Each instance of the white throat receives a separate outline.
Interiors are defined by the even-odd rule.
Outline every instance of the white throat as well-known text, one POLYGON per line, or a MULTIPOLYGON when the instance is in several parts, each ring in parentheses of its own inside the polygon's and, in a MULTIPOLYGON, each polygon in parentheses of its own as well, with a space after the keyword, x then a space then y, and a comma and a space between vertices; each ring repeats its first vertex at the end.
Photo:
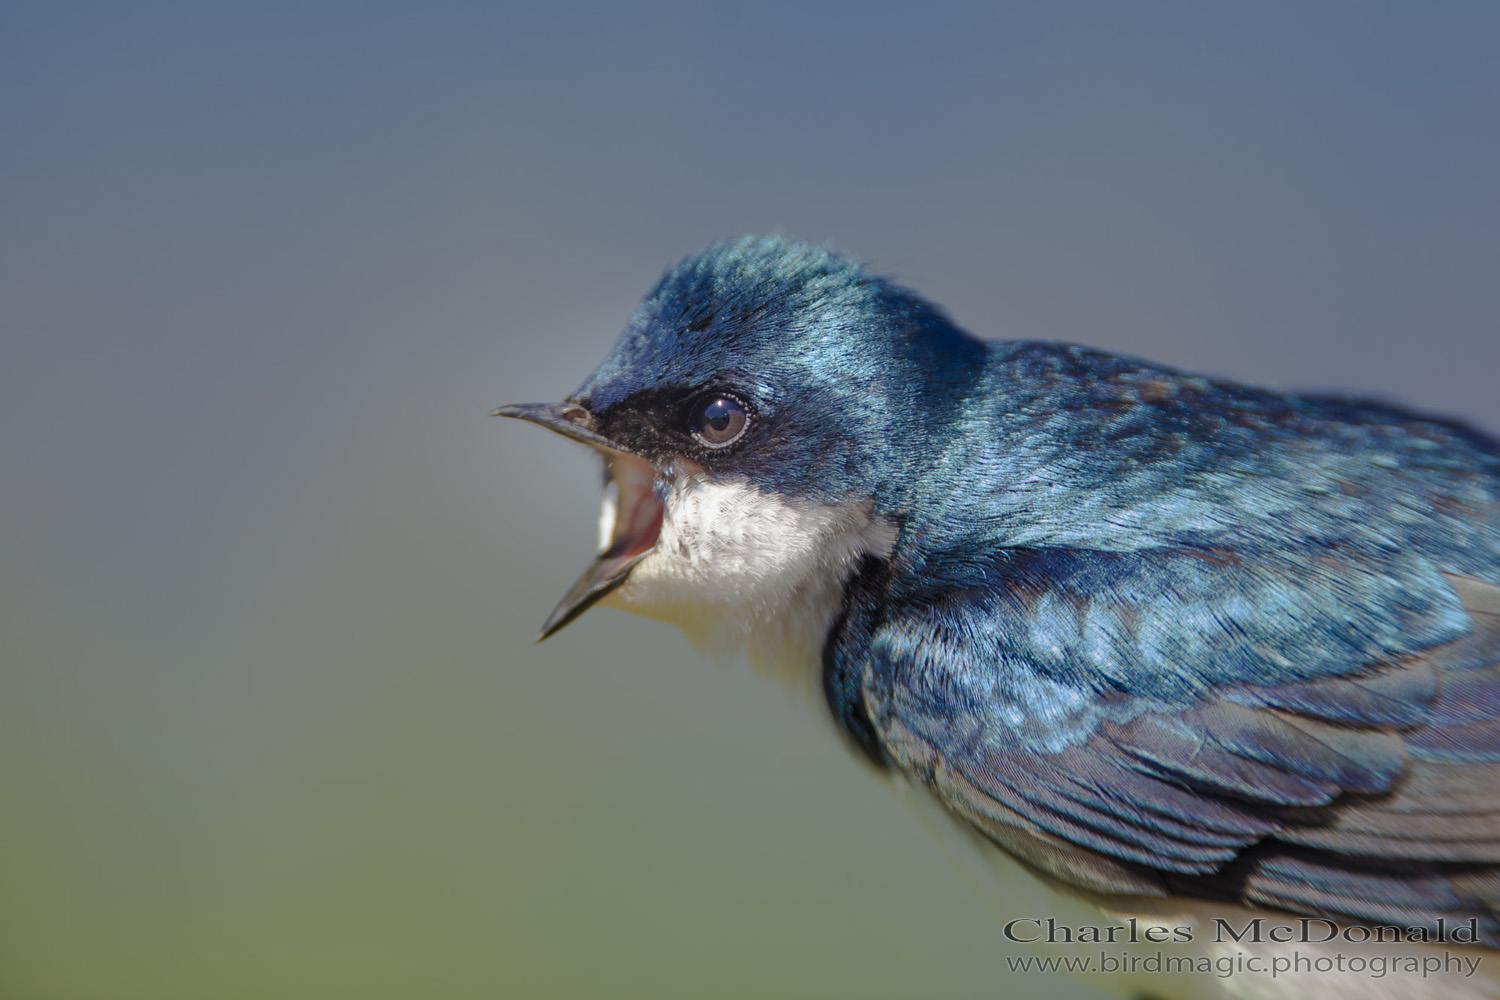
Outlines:
MULTIPOLYGON (((889 557, 895 543, 895 526, 870 516, 868 504, 829 505, 787 498, 757 488, 742 476, 713 478, 703 473, 679 473, 666 497, 658 544, 633 569, 628 580, 601 603, 675 624, 697 645, 718 648, 744 646, 756 668, 796 679, 817 668, 824 638, 841 605, 844 586, 863 554, 889 557)), ((601 517, 601 534, 608 539, 615 505, 607 494, 601 517)))

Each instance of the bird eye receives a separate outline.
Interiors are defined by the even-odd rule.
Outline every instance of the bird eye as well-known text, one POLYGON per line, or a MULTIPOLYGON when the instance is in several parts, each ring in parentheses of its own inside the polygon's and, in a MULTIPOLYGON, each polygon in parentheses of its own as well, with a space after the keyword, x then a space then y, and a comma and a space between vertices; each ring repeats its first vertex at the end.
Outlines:
POLYGON ((745 406, 734 398, 720 395, 707 398, 694 417, 693 432, 700 442, 711 448, 720 448, 729 445, 742 436, 749 424, 749 416, 745 406))

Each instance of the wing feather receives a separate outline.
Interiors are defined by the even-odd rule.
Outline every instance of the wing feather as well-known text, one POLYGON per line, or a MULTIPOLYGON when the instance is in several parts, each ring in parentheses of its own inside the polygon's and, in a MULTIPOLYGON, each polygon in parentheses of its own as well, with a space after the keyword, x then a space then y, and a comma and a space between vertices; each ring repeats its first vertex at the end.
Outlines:
MULTIPOLYGON (((954 606, 931 604, 920 614, 870 630, 862 662, 864 703, 889 759, 920 777, 956 812, 1028 863, 1085 888, 1103 892, 1180 892, 1353 920, 1428 925, 1438 918, 1476 919, 1489 942, 1500 941, 1500 585, 1448 573, 1449 598, 1461 605, 1466 628, 1445 641, 1346 664, 1337 672, 1218 684, 1192 698, 1161 699, 1120 686, 1080 694, 1053 673, 1017 670, 1029 661, 996 634, 1005 601, 965 599, 985 620, 954 625, 954 606)), ((1128 643, 1150 624, 1139 608, 1129 608, 1109 635, 1128 643)), ((1416 602, 1431 620, 1444 595, 1428 595, 1416 602)), ((1117 680, 1130 657, 1109 651, 1117 680)), ((1079 628, 1101 629, 1080 609, 1079 628)))

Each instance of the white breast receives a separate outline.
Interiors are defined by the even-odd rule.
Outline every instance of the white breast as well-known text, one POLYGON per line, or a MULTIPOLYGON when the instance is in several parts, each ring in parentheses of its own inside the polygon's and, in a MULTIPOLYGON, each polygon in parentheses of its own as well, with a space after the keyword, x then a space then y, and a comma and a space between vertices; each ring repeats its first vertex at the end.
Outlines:
POLYGON ((823 639, 840 607, 843 588, 861 555, 889 556, 895 541, 895 527, 870 516, 868 504, 828 505, 786 498, 754 487, 746 478, 684 473, 677 476, 666 499, 659 539, 653 551, 635 566, 627 582, 602 603, 677 624, 696 644, 718 648, 744 646, 757 668, 795 676, 817 665, 823 639))

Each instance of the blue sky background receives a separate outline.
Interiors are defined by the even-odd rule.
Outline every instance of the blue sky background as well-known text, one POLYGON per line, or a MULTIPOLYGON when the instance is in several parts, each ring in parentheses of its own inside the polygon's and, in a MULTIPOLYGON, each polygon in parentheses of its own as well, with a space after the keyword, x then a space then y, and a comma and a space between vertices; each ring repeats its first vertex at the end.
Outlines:
POLYGON ((738 663, 706 662, 665 626, 596 611, 541 648, 530 637, 592 551, 598 480, 591 458, 535 429, 485 419, 494 404, 559 398, 584 378, 660 269, 715 238, 772 229, 846 249, 936 300, 977 335, 1074 340, 1258 383, 1366 391, 1500 429, 1500 128, 1500 8, 1487 4, 555 4, 9 4, 0 5, 0 656, 0 776, 9 844, 0 865, 0 995, 18 998, 535 995, 969 997, 1067 995, 1069 983, 1008 978, 996 924, 907 805, 849 759, 815 712, 738 663))

